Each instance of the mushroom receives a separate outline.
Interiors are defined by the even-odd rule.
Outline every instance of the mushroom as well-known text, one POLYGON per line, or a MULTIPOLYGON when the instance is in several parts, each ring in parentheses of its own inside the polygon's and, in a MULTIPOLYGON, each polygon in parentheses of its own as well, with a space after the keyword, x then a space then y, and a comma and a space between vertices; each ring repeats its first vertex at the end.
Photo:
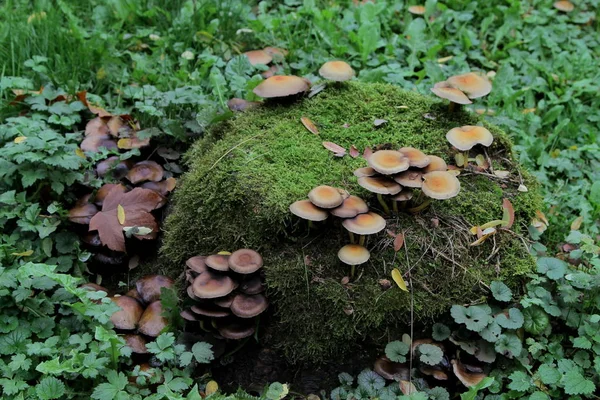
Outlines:
MULTIPOLYGON (((190 298, 194 300, 202 300, 197 296, 196 296, 193 290, 193 286, 191 285, 189 285, 186 290, 187 293, 190 298)), ((192 283, 193 285, 193 280, 192 283)))
POLYGON ((128 291, 125 295, 133 298, 139 301, 141 305, 142 303, 143 305, 143 300, 136 288, 133 288, 128 291))
POLYGON ((419 367, 419 371, 425 375, 432 376, 437 380, 448 380, 448 376, 445 372, 440 369, 425 365, 420 365, 419 367))
POLYGON ((278 75, 266 79, 253 89, 253 92, 260 97, 267 98, 286 97, 307 91, 310 86, 305 79, 296 76, 278 75))
POLYGON ((239 249, 231 254, 228 261, 229 263, 229 268, 233 271, 242 274, 249 274, 255 272, 263 266, 263 260, 260 254, 254 250, 248 249, 239 249))
POLYGON ((251 65, 256 66, 254 65, 263 64, 265 65, 268 64, 272 61, 272 57, 270 54, 263 50, 251 50, 253 51, 248 51, 244 53, 243 53, 248 59, 251 65))
POLYGON ((433 171, 422 176, 424 181, 421 189, 424 194, 430 198, 442 200, 454 197, 460 192, 460 182, 455 176, 445 171, 433 171))
POLYGON ((458 89, 451 87, 446 81, 436 83, 431 90, 435 95, 443 99, 450 100, 449 109, 451 113, 454 109, 456 104, 472 104, 472 101, 463 92, 458 89))
POLYGON ((423 172, 426 173, 434 171, 446 171, 447 169, 447 165, 445 161, 441 158, 437 156, 433 155, 429 155, 430 162, 427 166, 423 168, 423 172))
POLYGON ((398 174, 394 176, 394 180, 398 183, 404 187, 415 188, 420 188, 422 185, 422 180, 423 172, 415 170, 408 170, 398 174))
POLYGON ((239 293, 241 294, 236 295, 231 304, 230 308, 232 313, 241 318, 251 318, 256 316, 260 314, 268 308, 269 303, 265 296, 261 294, 251 295, 243 294, 239 293))
POLYGON ((255 331, 254 327, 251 325, 241 323, 237 321, 230 321, 219 323, 217 323, 217 329, 221 336, 227 339, 239 340, 248 337, 252 335, 255 331))
POLYGON ((214 254, 216 255, 211 255, 207 257, 204 261, 208 267, 218 271, 229 271, 229 260, 230 256, 223 254, 214 254))
POLYGON ((115 304, 122 309, 113 313, 110 319, 116 329, 131 330, 135 329, 144 311, 140 303, 134 298, 127 296, 121 296, 117 295, 110 298, 115 304))
POLYGON ((140 186, 143 188, 155 191, 163 196, 168 196, 166 195, 175 189, 177 181, 175 177, 170 177, 166 179, 158 182, 148 181, 150 182, 145 182, 140 186))
POLYGON ((111 135, 102 133, 93 134, 86 136, 80 145, 81 150, 85 152, 98 152, 101 148, 105 148, 109 150, 113 150, 118 148, 117 143, 112 137, 111 135))
POLYGON ((205 263, 206 256, 195 256, 190 258, 186 261, 186 266, 198 274, 200 274, 206 271, 207 271, 207 267, 205 263))
POLYGON ((469 73, 453 76, 447 79, 446 82, 451 87, 459 90, 466 94, 470 99, 479 98, 489 94, 493 86, 486 75, 470 72, 469 73))
POLYGON ((403 147, 398 150, 404 157, 408 158, 409 163, 410 167, 423 168, 430 164, 430 158, 421 151, 415 148, 411 147, 403 147))
POLYGON ((124 193, 127 192, 127 188, 123 185, 119 184, 115 184, 107 183, 100 187, 97 191, 94 197, 94 203, 100 208, 103 204, 104 200, 111 190, 117 187, 118 187, 120 192, 124 193))
POLYGON ((322 65, 322 66, 319 70, 319 75, 326 79, 340 82, 349 80, 353 78, 355 74, 355 72, 347 62, 341 61, 328 61, 322 65))
POLYGON ((483 373, 469 372, 459 360, 455 359, 451 361, 454 373, 457 378, 467 387, 475 386, 483 380, 487 375, 483 373))
POLYGON ((362 264, 368 261, 370 257, 370 253, 364 246, 356 244, 349 244, 342 247, 338 252, 338 258, 344 263, 351 266, 351 270, 350 277, 354 277, 355 270, 355 266, 362 264))
POLYGON ((250 279, 245 281, 240 285, 239 290, 245 294, 252 295, 260 293, 264 291, 265 287, 263 283, 261 277, 255 276, 250 279))
POLYGON ((141 335, 135 334, 124 334, 122 336, 126 343, 126 346, 130 348, 133 353, 142 354, 147 354, 148 352, 146 346, 147 342, 141 335))
POLYGON ((381 195, 388 194, 394 195, 398 193, 403 189, 400 185, 391 179, 387 177, 383 176, 378 176, 368 177, 366 176, 358 178, 358 184, 362 187, 372 192, 377 194, 377 198, 379 202, 383 208, 385 213, 389 215, 390 211, 389 208, 381 195))
POLYGON ((233 293, 226 296, 220 298, 216 298, 212 300, 213 304, 214 304, 220 307, 229 308, 234 299, 236 294, 233 293))
POLYGON ((234 281, 228 276, 218 274, 210 270, 207 270, 194 279, 192 286, 193 293, 196 297, 205 299, 225 296, 233 291, 235 287, 234 281))
POLYGON ((352 218, 359 214, 365 213, 369 211, 368 205, 365 201, 360 198, 356 196, 350 196, 345 199, 341 205, 334 209, 330 210, 330 213, 335 216, 342 218, 352 218))
POLYGON ((161 288, 173 288, 174 282, 171 278, 161 275, 149 275, 139 279, 136 283, 136 288, 138 292, 143 300, 143 302, 148 304, 156 301, 161 299, 161 288))
POLYGON ((158 181, 162 180, 164 171, 160 165, 153 161, 143 161, 136 163, 133 167, 128 173, 126 177, 132 184, 136 184, 141 182, 148 181, 158 182, 158 181))
POLYGON ((184 319, 188 321, 196 321, 198 320, 194 314, 189 310, 184 310, 180 312, 180 316, 184 319))
MULTIPOLYGON (((488 147, 493 143, 493 136, 489 130, 481 126, 472 126, 468 125, 466 126, 458 127, 454 128, 447 132, 446 137, 449 143, 457 149, 464 152, 467 152, 478 144, 488 147)), ((466 166, 468 162, 468 152, 464 154, 465 160, 464 165, 458 165, 461 166, 466 166)))
POLYGON ((96 166, 96 171, 97 175, 101 178, 105 176, 110 172, 112 172, 112 176, 116 179, 120 179, 124 177, 128 172, 131 166, 129 161, 120 161, 119 156, 113 156, 99 162, 96 166))
POLYGON ((328 209, 337 207, 342 204, 344 199, 342 195, 339 190, 330 186, 325 185, 321 185, 314 188, 308 194, 309 199, 315 206, 328 209))
POLYGON ((412 199, 413 197, 413 193, 411 189, 409 188, 403 188, 401 192, 392 197, 393 205, 394 212, 398 212, 398 204, 396 203, 400 202, 402 208, 405 208, 406 202, 412 199))
POLYGON ((242 112, 248 110, 257 106, 260 105, 260 102, 255 102, 249 101, 239 98, 231 98, 227 103, 227 105, 230 110, 234 112, 242 112))
POLYGON ((162 307, 160 301, 155 301, 147 306, 139 321, 138 331, 145 335, 152 337, 156 337, 160 335, 161 331, 167 326, 168 322, 162 315, 162 307))
POLYGON ((363 177, 369 177, 373 176, 378 175, 377 171, 370 167, 362 167, 364 168, 359 168, 355 170, 353 174, 358 178, 363 177))
POLYGON ((88 224, 93 216, 98 213, 98 208, 93 204, 87 202, 82 204, 78 200, 78 204, 74 207, 69 210, 68 217, 71 222, 79 224, 88 224))
POLYGON ((410 372, 409 368, 405 365, 400 363, 393 362, 385 356, 380 356, 382 357, 377 358, 374 365, 374 372, 381 376, 385 379, 398 381, 403 380, 410 380, 410 372))
POLYGON ((215 318, 224 318, 232 314, 225 308, 220 307, 213 304, 204 304, 202 305, 195 305, 191 307, 191 311, 197 314, 208 317, 215 318))
POLYGON ((415 5, 408 7, 408 11, 412 14, 417 15, 424 15, 426 10, 426 9, 424 6, 420 5, 415 5))
POLYGON ((312 225, 312 221, 321 221, 326 220, 328 216, 327 212, 317 207, 309 200, 301 200, 295 202, 291 204, 289 208, 292 213, 297 216, 301 218, 309 221, 309 229, 312 225))
POLYGON ((288 53, 288 51, 284 49, 276 47, 268 46, 263 49, 265 52, 274 58, 278 58, 283 59, 288 53))
POLYGON ((398 151, 392 150, 381 150, 373 153, 367 160, 370 167, 374 170, 385 175, 392 175, 407 170, 409 167, 409 159, 405 155, 398 151))
MULTIPOLYGON (((359 244, 364 245, 364 235, 368 235, 377 233, 384 229, 386 225, 385 219, 379 215, 373 212, 367 212, 369 213, 360 214, 353 218, 344 220, 342 224, 351 234, 354 233, 361 235, 359 244)), ((353 235, 351 235, 351 239, 353 242, 353 235)))
POLYGON ((558 10, 564 12, 570 12, 574 10, 574 6, 570 1, 564 0, 560 0, 562 1, 557 1, 552 5, 558 10))

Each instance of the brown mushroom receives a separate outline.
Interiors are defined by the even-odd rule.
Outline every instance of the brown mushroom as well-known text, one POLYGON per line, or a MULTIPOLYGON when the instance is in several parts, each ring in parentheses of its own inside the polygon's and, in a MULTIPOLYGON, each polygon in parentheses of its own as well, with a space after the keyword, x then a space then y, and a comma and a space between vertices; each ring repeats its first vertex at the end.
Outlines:
POLYGON ((223 297, 212 299, 213 304, 217 305, 217 306, 225 308, 229 308, 230 307, 232 302, 236 295, 235 293, 232 293, 228 295, 223 297))
POLYGON ((86 136, 80 145, 81 150, 85 152, 98 152, 101 148, 105 148, 109 150, 118 149, 117 142, 108 134, 94 134, 92 135, 86 136))
POLYGON ((358 178, 358 184, 362 187, 372 192, 377 194, 377 198, 383 209, 386 214, 389 214, 390 212, 389 208, 384 199, 382 195, 387 194, 393 195, 398 193, 402 190, 402 186, 397 183, 391 179, 385 176, 374 176, 370 177, 366 176, 358 178))
POLYGON ((272 61, 272 57, 270 54, 263 50, 251 50, 253 51, 248 51, 244 53, 243 53, 248 59, 251 65, 256 66, 254 65, 264 64, 264 65, 268 64, 272 61))
POLYGON ((314 188, 308 194, 309 199, 315 206, 328 209, 337 207, 342 204, 343 200, 344 200, 339 190, 330 186, 325 185, 321 185, 314 188))
POLYGON ((155 301, 147 306, 139 321, 139 325, 138 330, 143 334, 151 337, 155 337, 159 336, 162 330, 167 326, 168 322, 162 315, 162 307, 160 301, 155 301))
POLYGON ((148 352, 146 346, 147 342, 141 335, 135 334, 124 334, 122 336, 126 343, 126 346, 130 348, 133 353, 142 354, 147 354, 148 352))
POLYGON ((207 270, 194 279, 192 286, 193 293, 196 297, 205 299, 225 296, 234 290, 235 284, 233 280, 228 276, 218 274, 210 270, 207 270))
POLYGON ((145 182, 140 186, 143 188, 155 191, 163 196, 167 196, 171 191, 173 191, 176 186, 177 181, 175 177, 170 177, 166 179, 158 182, 154 182, 150 181, 149 182, 145 182))
POLYGON ((330 213, 335 216, 342 218, 352 218, 359 214, 365 213, 369 211, 369 208, 366 202, 360 198, 356 196, 350 196, 345 199, 341 205, 334 209, 330 210, 330 213))
POLYGON ((355 73, 351 66, 347 63, 343 61, 328 61, 319 69, 319 73, 323 78, 335 81, 346 81, 351 79, 354 77, 355 73))
POLYGON ((291 204, 289 208, 292 213, 297 216, 303 219, 310 221, 322 221, 328 218, 328 214, 326 211, 321 209, 317 207, 309 200, 301 200, 295 202, 291 204))
POLYGON ((261 294, 251 295, 243 294, 239 293, 241 294, 236 295, 231 304, 230 308, 233 314, 241 318, 251 318, 256 316, 260 314, 265 311, 268 307, 269 303, 265 296, 261 294))
POLYGON ((206 271, 207 267, 205 261, 206 257, 204 256, 196 256, 189 258, 186 262, 186 266, 196 273, 200 274, 206 271))
POLYGON ((124 177, 128 172, 131 166, 129 161, 121 161, 118 156, 112 156, 100 162, 96 165, 96 172, 98 177, 102 177, 106 176, 110 172, 112 172, 112 176, 116 179, 120 179, 124 177))
POLYGON ((133 288, 128 291, 125 295, 133 298, 139 301, 141 305, 142 303, 143 305, 143 300, 136 288, 133 288))
POLYGON ((370 167, 362 167, 364 168, 359 168, 355 170, 353 174, 358 178, 363 177, 369 177, 378 175, 377 171, 370 167))
POLYGON ((475 386, 483 380, 487 375, 483 373, 469 372, 459 360, 455 359, 451 361, 454 373, 457 378, 467 387, 475 386))
POLYGON ((471 99, 482 97, 490 93, 492 85, 486 75, 470 72, 469 73, 453 76, 447 79, 446 82, 451 87, 459 90, 466 94, 471 99))
POLYGON ((424 173, 436 171, 446 171, 447 169, 447 165, 445 161, 441 158, 437 156, 431 155, 429 155, 430 162, 427 166, 422 169, 424 173))
POLYGON ((213 318, 224 318, 232 314, 225 308, 219 307, 213 304, 199 304, 191 307, 191 311, 197 314, 208 317, 213 318))
POLYGON ((310 86, 308 82, 300 77, 294 76, 278 75, 266 79, 253 89, 253 92, 260 97, 267 98, 286 97, 307 91, 310 86))
POLYGON ((405 365, 400 363, 393 362, 385 356, 380 356, 382 357, 377 358, 374 365, 374 371, 385 379, 398 381, 403 380, 410 380, 410 372, 409 368, 405 365))
POLYGON ((136 289, 143 299, 144 303, 152 303, 160 299, 161 293, 161 288, 173 288, 174 282, 171 278, 161 275, 149 275, 143 277, 136 282, 136 289))
POLYGON ((398 174, 394 176, 394 181, 395 181, 404 187, 413 188, 420 188, 422 185, 422 180, 423 172, 416 170, 408 170, 398 174))
POLYGON ((364 214, 360 214, 353 218, 349 219, 345 219, 341 224, 349 231, 361 235, 368 235, 377 233, 384 229, 386 225, 385 219, 379 215, 373 212, 369 212, 364 214))
POLYGON ((242 323, 236 320, 237 321, 229 321, 221 323, 217 323, 217 329, 221 336, 227 339, 239 340, 250 336, 254 334, 255 330, 253 326, 246 323, 242 323))
POLYGON ((447 132, 446 137, 449 143, 457 149, 463 151, 468 151, 478 144, 488 147, 493 143, 493 136, 489 130, 481 126, 472 126, 468 125, 466 126, 458 127, 454 128, 447 132))
POLYGON ((184 319, 188 321, 196 321, 198 320, 196 316, 190 311, 192 310, 184 310, 180 312, 180 316, 184 319))
POLYGON ((425 365, 420 365, 419 367, 419 371, 425 375, 432 376, 437 380, 448 380, 448 376, 445 372, 440 369, 425 365))
POLYGON ((265 286, 262 280, 259 276, 255 276, 243 282, 242 282, 239 288, 240 291, 246 294, 251 295, 257 294, 262 292, 265 290, 265 286))
POLYGON ((398 212, 398 203, 401 203, 401 207, 405 209, 406 202, 407 202, 413 198, 413 193, 411 189, 409 188, 403 188, 403 190, 402 191, 391 198, 393 202, 393 208, 395 212, 398 212))
POLYGON ((116 329, 131 330, 135 329, 144 311, 140 303, 134 298, 127 296, 114 296, 110 299, 122 309, 113 313, 110 319, 116 329))
POLYGON ((338 258, 345 264, 353 266, 362 264, 368 261, 370 257, 370 252, 363 246, 356 244, 349 244, 342 247, 338 252, 338 258))
POLYGON ((135 164, 128 173, 126 177, 133 184, 135 184, 146 181, 152 181, 157 182, 162 180, 164 171, 162 167, 154 161, 142 161, 135 164))
POLYGON ((553 5, 557 10, 568 13, 574 10, 574 5, 570 1, 564 0, 560 0, 562 1, 556 1, 553 5))
POLYGON ((230 256, 225 254, 215 254, 207 257, 204 261, 207 267, 211 268, 218 271, 229 271, 229 260, 230 256))
POLYGON ((381 150, 373 153, 368 159, 369 166, 379 173, 386 175, 392 175, 407 170, 409 167, 409 159, 400 152, 393 150, 381 150))
POLYGON ((229 263, 229 268, 233 271, 242 274, 249 274, 255 272, 263 266, 263 260, 261 256, 258 252, 250 249, 239 249, 231 254, 228 261, 229 263))
POLYGON ((94 204, 86 203, 77 205, 69 210, 69 220, 74 223, 81 224, 88 224, 93 216, 98 213, 98 208, 94 204))
POLYGON ((422 192, 428 197, 441 200, 448 199, 456 196, 460 190, 460 182, 455 176, 445 171, 435 171, 423 175, 423 179, 422 192))
POLYGON ((411 147, 403 147, 398 150, 404 157, 408 158, 409 163, 410 167, 423 168, 430 164, 430 158, 421 151, 415 148, 411 147))
POLYGON ((435 95, 443 99, 450 100, 449 111, 453 111, 455 107, 455 104, 472 104, 472 102, 467 96, 467 95, 458 89, 451 87, 446 81, 436 83, 431 90, 435 95))

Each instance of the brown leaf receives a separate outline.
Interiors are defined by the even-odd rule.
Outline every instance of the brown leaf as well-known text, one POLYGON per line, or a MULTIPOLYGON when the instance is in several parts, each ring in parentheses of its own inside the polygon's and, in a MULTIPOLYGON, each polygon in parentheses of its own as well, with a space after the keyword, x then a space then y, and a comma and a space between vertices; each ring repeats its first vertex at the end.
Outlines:
POLYGON ((404 244, 404 237, 403 233, 400 233, 396 235, 396 236, 393 243, 394 243, 394 251, 398 252, 403 246, 404 244))
POLYGON ((92 217, 89 228, 90 231, 97 230, 103 244, 112 250, 122 252, 126 252, 123 230, 124 226, 134 227, 133 226, 150 228, 154 232, 158 231, 158 226, 154 217, 150 212, 158 207, 162 201, 162 197, 157 193, 148 189, 136 188, 129 192, 124 193, 116 187, 108 195, 103 203, 102 210, 92 217), (125 216, 124 225, 119 224, 117 209, 120 205, 123 208, 125 216))
POLYGON ((343 285, 347 285, 349 283, 350 279, 348 276, 345 276, 341 279, 340 283, 343 285))
POLYGON ((514 223, 515 215, 514 209, 512 204, 509 200, 505 198, 502 205, 503 209, 503 221, 504 221, 506 225, 504 225, 505 228, 510 229, 514 223))
POLYGON ((319 134, 318 130, 316 126, 309 118, 305 117, 301 117, 301 121, 304 126, 307 130, 315 135, 317 135, 319 134))
POLYGON ((98 117, 110 117, 113 115, 102 108, 93 105, 88 102, 86 96, 87 96, 87 92, 86 91, 82 91, 77 93, 77 96, 80 101, 94 114, 98 115, 98 117))
POLYGON ((351 145, 349 155, 353 158, 357 158, 360 154, 358 150, 355 145, 351 145))
POLYGON ((333 152, 335 156, 342 157, 346 154, 346 149, 334 143, 330 142, 322 142, 323 146, 327 149, 333 152))
POLYGON ((139 256, 138 255, 134 255, 129 259, 128 266, 129 270, 132 270, 138 267, 140 262, 139 256))
POLYGON ((97 117, 87 122, 85 129, 85 136, 96 135, 107 135, 110 133, 107 125, 104 119, 99 117, 97 117))
POLYGON ((370 147, 366 147, 363 153, 363 157, 364 159, 368 159, 372 154, 373 152, 371 148, 370 147))
POLYGON ((394 238, 398 235, 397 234, 389 229, 387 229, 386 232, 390 237, 394 238))

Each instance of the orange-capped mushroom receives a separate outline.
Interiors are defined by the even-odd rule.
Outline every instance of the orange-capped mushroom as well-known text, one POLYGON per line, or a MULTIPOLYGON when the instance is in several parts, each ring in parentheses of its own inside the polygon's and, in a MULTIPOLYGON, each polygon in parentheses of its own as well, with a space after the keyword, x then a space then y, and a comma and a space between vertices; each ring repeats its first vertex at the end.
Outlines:
POLYGON ((460 191, 460 182, 455 176, 445 171, 435 171, 423 175, 422 192, 428 197, 441 200, 455 197, 460 191))
POLYGON ((407 170, 410 165, 410 161, 403 153, 393 150, 381 150, 373 153, 367 160, 370 167, 381 174, 389 175, 401 172, 407 170))
POLYGON ((345 81, 349 80, 355 76, 355 72, 349 64, 343 61, 327 61, 319 70, 319 74, 326 79, 337 81, 345 81))
POLYGON ((337 207, 342 204, 344 199, 342 195, 338 189, 330 186, 325 185, 321 185, 314 188, 308 194, 309 199, 315 206, 328 209, 337 207))
POLYGON ((461 91, 467 95, 471 99, 482 97, 490 93, 492 86, 491 82, 485 75, 472 72, 469 73, 453 76, 446 80, 446 83, 452 87, 461 91))
POLYGON ((479 144, 488 147, 493 143, 493 136, 489 130, 481 126, 465 126, 454 128, 447 132, 446 137, 449 143, 457 149, 463 151, 468 151, 476 145, 479 144))
POLYGON ((253 92, 257 95, 264 98, 268 98, 285 97, 297 94, 308 90, 310 86, 308 82, 304 79, 296 76, 288 75, 277 75, 266 79, 253 89, 253 92))

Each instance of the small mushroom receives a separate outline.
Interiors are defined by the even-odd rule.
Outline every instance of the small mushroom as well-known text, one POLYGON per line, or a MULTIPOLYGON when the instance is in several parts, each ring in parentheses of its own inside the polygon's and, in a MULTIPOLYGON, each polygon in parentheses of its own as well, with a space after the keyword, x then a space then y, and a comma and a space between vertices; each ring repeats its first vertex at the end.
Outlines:
POLYGON ((133 298, 137 300, 142 304, 144 303, 142 298, 136 288, 133 288, 129 290, 125 295, 133 298))
POLYGON ((105 148, 109 150, 113 150, 118 148, 117 143, 110 134, 91 134, 93 135, 86 136, 80 145, 81 150, 85 152, 91 152, 93 153, 98 152, 101 148, 105 148))
POLYGON ((256 66, 254 65, 264 64, 264 65, 268 64, 272 61, 272 57, 270 54, 263 50, 254 50, 243 53, 248 59, 251 65, 256 66))
POLYGON ((266 79, 253 89, 253 92, 257 95, 264 98, 269 98, 286 97, 307 91, 310 86, 305 79, 296 76, 278 75, 266 79))
POLYGON ((410 380, 410 372, 409 368, 405 365, 400 363, 393 362, 385 356, 380 356, 382 357, 377 358, 374 365, 374 371, 385 379, 398 381, 403 380, 410 380))
MULTIPOLYGON (((186 290, 187 293, 190 298, 194 300, 202 300, 197 296, 196 296, 193 290, 193 286, 191 285, 189 285, 186 290)), ((193 280, 192 283, 193 285, 193 280)))
POLYGON ((440 369, 425 365, 420 365, 419 367, 419 371, 425 375, 432 376, 437 380, 448 380, 448 376, 445 372, 440 369))
POLYGON ((239 288, 240 291, 246 294, 251 295, 257 294, 262 292, 266 289, 261 278, 256 276, 248 280, 242 282, 239 288))
POLYGON ((167 196, 169 193, 175 189, 177 181, 174 177, 170 177, 166 179, 158 182, 154 182, 150 181, 149 182, 145 182, 140 186, 143 188, 155 191, 163 196, 167 196))
POLYGON ((239 294, 235 296, 230 307, 232 313, 241 318, 251 318, 256 316, 260 314, 265 311, 268 307, 269 303, 265 296, 261 294, 251 295, 239 294))
POLYGON ((196 273, 200 274, 208 270, 205 261, 206 257, 204 256, 195 256, 190 258, 186 261, 186 266, 196 273))
POLYGON ((114 296, 110 299, 122 309, 113 313, 110 319, 116 329, 131 330, 135 329, 144 311, 140 303, 134 298, 127 296, 114 296))
POLYGON ((460 191, 460 182, 455 176, 445 171, 435 171, 423 175, 423 179, 422 192, 428 197, 440 200, 448 199, 456 196, 460 191))
POLYGON ((394 180, 398 183, 404 187, 415 188, 420 188, 422 185, 422 180, 423 172, 415 170, 408 170, 398 174, 394 176, 394 180))
POLYGON ((319 69, 319 73, 323 78, 335 81, 346 81, 354 78, 355 72, 349 64, 343 61, 328 61, 319 69))
POLYGON ((367 160, 370 167, 381 174, 390 175, 398 173, 407 170, 409 167, 409 160, 405 155, 398 151, 392 150, 381 150, 373 153, 367 160))
POLYGON ((167 326, 168 322, 162 315, 162 307, 160 301, 155 301, 147 306, 139 321, 138 331, 145 335, 152 337, 156 337, 160 335, 161 331, 167 326))
POLYGON ((189 310, 184 310, 180 312, 180 316, 184 319, 188 321, 196 321, 198 320, 196 316, 189 310))
MULTIPOLYGON (((377 233, 384 229, 386 225, 385 219, 379 215, 373 212, 369 212, 364 214, 360 214, 353 218, 349 219, 345 219, 342 224, 349 232, 354 233, 361 235, 368 235, 377 233)), ((361 243, 363 238, 361 236, 361 243)))
POLYGON ((406 202, 407 202, 413 198, 413 193, 411 189, 409 188, 403 188, 403 190, 402 191, 391 198, 393 202, 394 211, 398 213, 398 203, 401 203, 401 208, 405 208, 406 202))
POLYGON ((368 261, 370 257, 370 252, 363 246, 356 244, 349 244, 342 247, 338 252, 338 258, 345 264, 353 266, 362 264, 368 261))
POLYGON ((334 209, 330 210, 330 213, 335 216, 342 218, 352 218, 359 214, 365 213, 369 211, 369 208, 366 202, 360 198, 356 196, 350 196, 345 199, 341 205, 334 209))
POLYGON ((574 10, 574 5, 570 1, 564 0, 560 0, 562 1, 556 1, 553 5, 557 10, 568 13, 574 10))
POLYGON ((481 126, 470 126, 465 126, 454 128, 447 132, 446 137, 450 144, 459 150, 464 151, 468 151, 478 144, 488 147, 493 143, 493 136, 489 130, 481 126))
POLYGON ((486 75, 469 72, 469 73, 453 76, 447 79, 446 83, 452 87, 461 91, 467 95, 470 99, 479 98, 489 94, 492 88, 492 84, 491 83, 486 75))
POLYGON ((342 204, 344 199, 339 190, 330 186, 323 185, 313 188, 308 194, 309 199, 315 206, 328 209, 337 207, 342 204))
MULTIPOLYGON (((233 293, 226 296, 218 298, 216 298, 212 300, 213 304, 217 305, 217 306, 225 308, 229 308, 230 307, 232 302, 236 295, 236 294, 233 293)), ((246 293, 249 294, 251 293, 246 293)))
POLYGON ((411 147, 403 147, 398 150, 404 157, 408 158, 409 163, 410 167, 423 168, 430 164, 430 158, 421 151, 415 148, 411 147))
POLYGON ((374 168, 368 167, 362 167, 364 168, 359 168, 355 170, 353 174, 355 176, 359 178, 364 177, 369 177, 378 175, 378 172, 373 169, 374 168))
POLYGON ((232 314, 225 308, 220 307, 213 304, 203 304, 201 305, 195 305, 191 307, 191 311, 196 314, 212 318, 224 318, 232 314))
POLYGON ((232 279, 228 276, 218 274, 208 269, 207 271, 199 275, 194 280, 192 287, 193 293, 196 297, 205 299, 225 296, 233 291, 236 285, 232 279))
POLYGON ((471 387, 476 385, 482 381, 487 375, 483 373, 469 372, 459 360, 455 359, 451 361, 454 373, 457 378, 467 387, 471 387))
POLYGON ((297 216, 303 219, 310 221, 322 221, 328 218, 328 214, 325 210, 321 209, 316 206, 309 200, 301 200, 295 202, 291 204, 289 208, 292 213, 297 216))
POLYGON ((414 5, 409 7, 408 6, 408 10, 411 14, 418 15, 423 15, 425 14, 426 8, 422 5, 414 5))
POLYGON ((112 176, 116 179, 120 179, 124 177, 128 172, 131 166, 129 161, 120 161, 119 156, 113 156, 99 162, 96 166, 96 172, 98 177, 102 177, 106 176, 110 172, 112 172, 112 176))
POLYGON ((227 339, 239 340, 250 336, 254 334, 255 330, 253 326, 246 323, 242 323, 236 320, 237 321, 229 321, 221 323, 217 323, 217 329, 221 336, 227 339))
POLYGON ((436 171, 444 171, 448 170, 446 162, 441 158, 437 156, 433 155, 429 155, 430 162, 427 166, 423 168, 423 172, 426 173, 436 171))
POLYGON ((146 346, 147 342, 141 335, 135 334, 124 334, 122 336, 126 343, 126 346, 130 348, 133 353, 142 354, 147 354, 148 352, 146 346))
POLYGON ((431 90, 435 95, 443 99, 450 100, 449 111, 453 111, 455 107, 455 104, 472 104, 472 102, 467 96, 467 95, 458 89, 451 87, 446 81, 436 83, 431 90))
POLYGON ((136 163, 133 167, 128 173, 126 177, 133 184, 135 184, 146 181, 150 181, 157 182, 162 180, 164 171, 160 165, 153 161, 143 161, 136 163))
POLYGON ((136 288, 138 292, 142 296, 143 302, 148 304, 160 300, 161 292, 161 288, 173 288, 174 282, 171 278, 161 275, 149 275, 139 279, 136 283, 136 288))
POLYGON ((358 178, 358 184, 362 187, 372 192, 377 194, 377 198, 379 202, 383 208, 385 213, 389 215, 390 211, 389 208, 384 199, 382 195, 387 194, 393 195, 398 193, 402 190, 402 186, 401 186, 390 178, 383 176, 375 176, 371 177, 362 177, 358 178))
POLYGON ((233 271, 242 274, 249 274, 255 272, 263 266, 263 260, 260 254, 254 250, 248 249, 239 249, 231 254, 228 261, 229 263, 229 268, 233 271))
POLYGON ((226 254, 214 254, 216 255, 211 255, 207 257, 204 261, 207 267, 214 269, 212 270, 222 271, 224 272, 229 271, 229 264, 228 259, 229 261, 230 256, 226 254))
POLYGON ((88 203, 82 204, 76 204, 75 207, 71 208, 68 213, 70 221, 74 223, 81 224, 88 224, 93 216, 98 213, 98 208, 94 204, 88 203))

